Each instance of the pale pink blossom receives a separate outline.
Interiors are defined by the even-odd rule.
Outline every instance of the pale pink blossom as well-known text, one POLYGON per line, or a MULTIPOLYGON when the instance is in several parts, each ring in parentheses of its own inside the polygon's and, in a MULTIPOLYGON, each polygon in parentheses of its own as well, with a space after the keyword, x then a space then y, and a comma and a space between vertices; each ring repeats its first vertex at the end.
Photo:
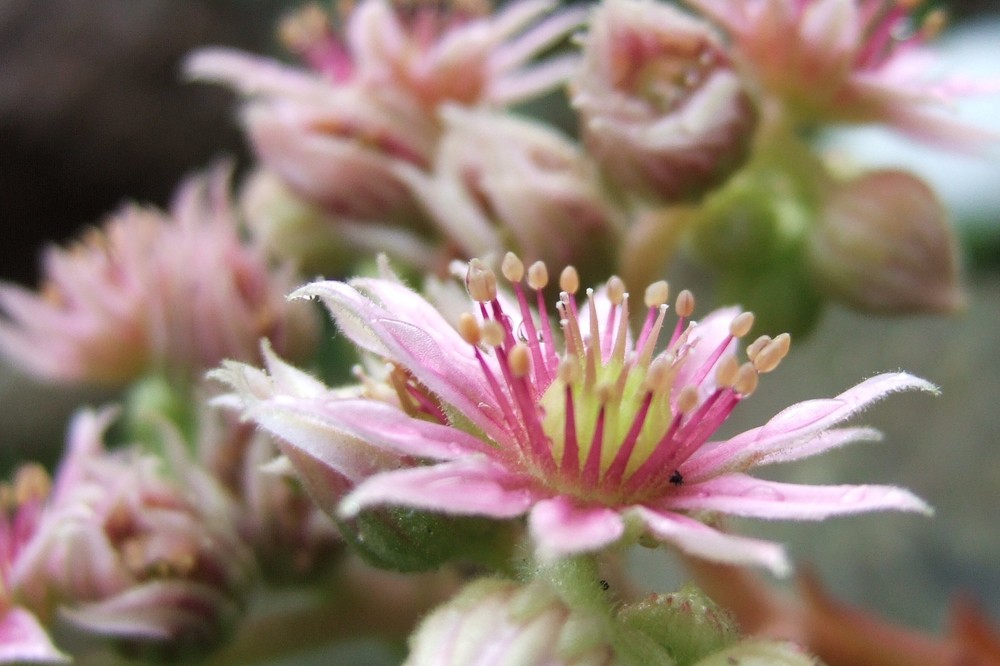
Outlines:
POLYGON ((292 272, 269 265, 261 248, 244 241, 228 195, 228 173, 220 169, 211 178, 193 177, 180 188, 170 213, 131 204, 69 248, 49 248, 44 257, 44 280, 39 294, 13 284, 0 284, 0 307, 7 317, 0 319, 0 351, 31 375, 50 381, 120 384, 155 370, 173 377, 193 378, 227 358, 256 360, 259 338, 266 337, 285 353, 295 356, 311 346, 316 326, 312 311, 288 304, 282 295, 295 283, 292 272))
POLYGON ((130 448, 105 452, 102 437, 117 413, 112 409, 78 412, 70 427, 67 451, 56 476, 53 489, 33 537, 23 546, 10 571, 9 583, 14 599, 48 622, 57 618, 80 630, 116 640, 139 651, 147 649, 163 655, 187 655, 211 646, 223 638, 243 611, 254 570, 253 558, 235 530, 236 511, 230 497, 205 470, 193 465, 178 434, 164 425, 161 436, 165 459, 130 448))
POLYGON ((194 53, 185 68, 191 78, 228 84, 251 100, 243 111, 244 122, 259 158, 301 196, 351 220, 381 220, 426 231, 426 223, 405 185, 391 168, 399 163, 422 169, 429 167, 441 128, 436 112, 442 103, 502 105, 520 101, 562 84, 570 70, 573 58, 554 58, 534 66, 526 64, 542 51, 562 39, 582 22, 583 13, 573 9, 542 19, 556 7, 550 0, 525 0, 511 5, 494 15, 471 16, 456 7, 421 6, 396 8, 384 0, 363 0, 347 16, 342 37, 317 24, 316 8, 307 9, 306 28, 291 30, 298 48, 317 71, 300 69, 229 49, 213 48, 194 53))
POLYGON ((577 145, 547 125, 508 113, 449 106, 443 111, 446 127, 430 173, 410 167, 399 170, 444 236, 454 242, 464 257, 498 255, 510 247, 531 261, 542 260, 559 265, 605 265, 615 256, 618 232, 624 225, 621 213, 608 203, 593 166, 577 145))
POLYGON ((542 290, 549 280, 543 263, 528 268, 510 254, 503 265, 516 297, 516 305, 506 308, 498 298, 495 275, 476 260, 470 263, 467 284, 474 301, 455 329, 420 295, 391 278, 315 283, 299 289, 293 296, 321 298, 344 333, 364 352, 385 359, 398 375, 399 404, 362 398, 315 402, 281 394, 258 406, 254 419, 285 419, 291 427, 314 430, 313 449, 294 462, 304 476, 336 468, 347 454, 355 464, 365 456, 341 450, 345 439, 432 463, 382 471, 361 480, 340 504, 340 515, 349 517, 372 505, 394 504, 455 515, 477 515, 506 520, 528 514, 528 527, 542 559, 598 550, 627 536, 643 535, 715 561, 761 564, 781 573, 789 567, 778 544, 726 534, 695 518, 711 512, 769 519, 810 519, 882 509, 928 512, 926 504, 905 490, 887 486, 808 486, 765 481, 745 474, 754 466, 800 459, 850 442, 877 437, 872 429, 834 427, 884 395, 901 390, 935 390, 929 383, 903 373, 880 374, 832 399, 806 401, 784 410, 765 425, 721 441, 708 441, 737 405, 756 388, 759 373, 772 371, 788 349, 788 337, 760 338, 748 347, 748 360, 740 365, 735 356, 736 339, 747 332, 753 317, 731 307, 709 314, 697 325, 689 322, 694 298, 687 291, 678 296, 678 320, 664 350, 655 349, 663 331, 667 294, 666 283, 651 284, 643 297, 649 312, 637 337, 628 330, 630 300, 618 278, 579 304, 577 274, 569 268, 560 277, 559 320, 547 316, 542 290), (322 432, 338 433, 324 443, 322 432), (538 313, 528 304, 537 297, 538 313))
POLYGON ((12 484, 0 483, 0 664, 17 663, 66 663, 70 659, 55 646, 36 616, 12 597, 11 574, 22 551, 36 534, 49 490, 48 477, 39 465, 24 465, 17 472, 12 484))
POLYGON ((924 46, 940 29, 945 18, 939 9, 918 17, 921 1, 886 0, 687 0, 689 4, 718 22, 731 38, 733 57, 764 94, 779 100, 794 119, 801 122, 825 121, 855 123, 884 123, 924 140, 950 145, 970 146, 989 135, 947 116, 949 97, 996 88, 995 84, 936 78, 933 58, 924 46))
POLYGON ((324 27, 322 11, 312 4, 284 25, 285 40, 322 74, 336 83, 355 81, 370 87, 398 89, 418 101, 424 109, 432 110, 447 100, 463 104, 510 104, 537 95, 562 83, 573 65, 573 57, 555 57, 533 65, 528 63, 536 56, 559 42, 584 22, 586 12, 576 9, 551 14, 558 4, 550 0, 519 0, 491 15, 489 3, 449 2, 438 4, 394 2, 387 0, 362 0, 345 16, 342 36, 328 23, 324 27))
POLYGON ((758 115, 712 26, 667 4, 648 0, 606 0, 594 10, 583 44, 583 62, 571 81, 572 102, 580 115, 582 140, 608 180, 627 197, 641 196, 661 203, 696 198, 725 180, 747 158, 758 115))

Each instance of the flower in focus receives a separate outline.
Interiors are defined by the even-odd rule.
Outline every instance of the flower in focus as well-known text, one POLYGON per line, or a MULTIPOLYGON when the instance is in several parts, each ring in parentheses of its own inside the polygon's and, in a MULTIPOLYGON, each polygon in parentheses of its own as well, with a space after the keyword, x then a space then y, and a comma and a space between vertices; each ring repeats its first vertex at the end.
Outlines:
POLYGON ((192 378, 226 358, 256 359, 259 337, 266 337, 287 354, 297 355, 313 342, 316 323, 310 310, 287 304, 283 296, 293 283, 292 273, 271 268, 259 248, 243 241, 228 198, 228 174, 222 169, 209 178, 192 178, 181 187, 170 213, 131 205, 68 249, 50 248, 45 256, 45 279, 39 295, 13 284, 0 284, 0 307, 7 317, 0 321, 0 351, 32 375, 51 381, 121 384, 150 371, 161 371, 173 377, 192 378))
POLYGON ((235 531, 235 506, 222 488, 203 470, 191 464, 176 433, 166 432, 167 461, 129 449, 105 453, 102 438, 116 411, 107 409, 97 412, 84 411, 76 415, 70 427, 68 450, 56 477, 53 491, 33 537, 22 549, 11 570, 9 584, 15 599, 44 620, 57 616, 83 631, 113 639, 134 650, 176 655, 200 651, 220 641, 243 610, 253 571, 253 559, 235 531))
MULTIPOLYGON (((528 527, 543 560, 600 549, 628 535, 672 543, 688 553, 718 561, 761 564, 779 573, 788 569, 784 553, 777 544, 725 534, 691 516, 715 512, 762 518, 820 519, 833 515, 885 509, 928 512, 927 505, 905 490, 883 486, 804 486, 760 480, 745 474, 751 467, 803 458, 852 441, 874 438, 872 429, 833 427, 884 395, 901 390, 935 390, 929 383, 902 373, 879 375, 830 400, 807 401, 789 408, 764 425, 723 441, 708 441, 737 405, 757 388, 759 374, 773 371, 788 350, 789 336, 762 337, 747 347, 748 362, 739 363, 734 348, 752 325, 752 315, 730 308, 713 312, 696 325, 689 321, 695 303, 689 291, 677 296, 677 323, 669 334, 664 330, 668 293, 667 283, 653 283, 644 294, 647 315, 637 337, 628 330, 630 297, 617 277, 579 304, 577 272, 567 268, 560 277, 559 319, 554 323, 543 305, 548 273, 542 262, 526 267, 511 253, 502 266, 517 299, 502 298, 493 273, 476 260, 470 262, 467 283, 474 312, 463 315, 456 330, 418 294, 391 279, 357 279, 350 282, 317 282, 295 291, 297 297, 318 297, 327 305, 342 331, 361 349, 384 359, 394 372, 399 404, 360 398, 324 402, 321 408, 283 395, 252 418, 266 420, 269 411, 307 427, 320 421, 342 434, 395 453, 438 462, 379 472, 361 481, 340 504, 341 516, 353 516, 367 507, 388 504, 444 513, 508 519, 528 514, 528 527), (534 313, 524 278, 540 306, 534 313), (667 348, 656 350, 662 336, 667 348)), ((329 441, 295 463, 305 477, 328 466, 339 442, 329 441)))
POLYGON ((37 531, 38 526, 50 488, 50 480, 42 467, 30 464, 19 467, 11 484, 0 484, 0 663, 64 663, 70 660, 55 647, 34 614, 19 605, 12 597, 11 574, 21 553, 37 531))
POLYGON ((711 27, 669 5, 643 0, 609 0, 595 10, 584 42, 584 62, 572 81, 572 102, 580 114, 583 141, 609 181, 628 193, 666 202, 693 199, 725 180, 747 158, 757 114, 711 27))
POLYGON ((401 172, 446 237, 459 246, 462 255, 468 257, 498 254, 510 246, 531 260, 543 260, 562 265, 570 263, 604 266, 614 257, 617 229, 622 225, 615 210, 607 204, 591 166, 576 145, 546 125, 505 113, 449 107, 445 108, 446 131, 440 143, 432 174, 408 167, 401 172))
POLYGON ((816 225, 808 232, 807 249, 811 273, 820 287, 855 308, 881 313, 953 312, 965 302, 959 283, 959 267, 955 239, 945 210, 929 187, 918 178, 902 171, 884 170, 866 174, 840 184, 828 195, 816 225))
POLYGON ((514 103, 552 88, 566 79, 570 61, 558 58, 530 68, 524 64, 579 25, 582 15, 579 11, 562 12, 528 27, 553 9, 554 2, 531 0, 513 4, 496 15, 473 16, 459 7, 442 8, 425 4, 396 8, 382 0, 366 0, 352 8, 340 39, 325 23, 321 11, 312 6, 285 26, 286 40, 319 71, 306 71, 227 49, 208 49, 194 53, 187 63, 188 74, 197 79, 226 83, 252 99, 242 115, 260 161, 280 176, 298 194, 332 212, 354 220, 380 220, 424 230, 426 224, 408 189, 393 172, 394 165, 403 164, 428 169, 441 128, 437 108, 446 101, 469 105, 514 103))
POLYGON ((970 145, 986 134, 939 114, 951 95, 972 93, 982 87, 960 82, 936 81, 929 74, 933 69, 924 45, 939 32, 945 20, 941 10, 921 11, 922 0, 749 0, 741 3, 728 0, 686 0, 720 24, 731 39, 734 60, 766 94, 779 99, 796 122, 827 121, 857 123, 884 123, 922 139, 950 145, 959 144, 970 145))

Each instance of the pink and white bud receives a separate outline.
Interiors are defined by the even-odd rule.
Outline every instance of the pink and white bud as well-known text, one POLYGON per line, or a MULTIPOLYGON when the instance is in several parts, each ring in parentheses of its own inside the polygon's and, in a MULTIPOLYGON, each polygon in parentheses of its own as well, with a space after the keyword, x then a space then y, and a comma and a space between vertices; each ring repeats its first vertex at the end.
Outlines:
POLYGON ((7 317, 0 319, 0 351, 31 375, 50 381, 121 384, 149 372, 162 372, 174 378, 193 379, 225 358, 256 360, 259 338, 266 337, 285 353, 298 356, 314 342, 317 322, 310 309, 286 302, 284 295, 295 282, 291 271, 273 267, 267 260, 262 249, 244 240, 228 194, 228 170, 218 170, 212 176, 191 178, 181 186, 169 214, 155 209, 130 205, 69 248, 49 248, 44 259, 44 281, 39 294, 13 284, 0 284, 0 307, 7 317))
POLYGON ((177 433, 164 429, 165 460, 127 448, 105 453, 102 438, 116 412, 106 409, 100 412, 81 411, 70 427, 68 450, 57 476, 50 501, 33 539, 23 549, 11 570, 10 583, 15 599, 44 619, 60 618, 81 631, 113 639, 130 650, 177 656, 204 650, 222 639, 243 610, 254 569, 252 556, 235 529, 236 509, 227 493, 203 470, 189 461, 177 433))
POLYGON ((693 199, 721 183, 746 160, 756 121, 756 111, 713 30, 706 24, 669 5, 645 0, 608 0, 593 11, 589 31, 583 40, 584 62, 571 83, 573 103, 581 115, 581 131, 585 145, 600 166, 606 179, 628 197, 639 196, 663 203, 693 199))
POLYGON ((521 666, 596 666, 618 664, 605 618, 591 611, 568 606, 548 584, 538 581, 525 585, 503 580, 483 579, 469 584, 451 600, 427 616, 410 639, 410 654, 404 666, 455 666, 486 663, 517 664, 521 666))
POLYGON ((562 265, 575 262, 577 266, 607 265, 615 251, 619 229, 623 226, 622 214, 611 206, 599 185, 594 168, 576 144, 546 125, 506 113, 449 107, 444 112, 446 127, 431 174, 414 169, 401 169, 401 174, 414 190, 445 238, 456 244, 465 257, 500 254, 506 249, 514 249, 529 263, 540 260, 562 265))
POLYGON ((807 246, 809 267, 816 283, 821 289, 854 308, 880 313, 953 312, 964 304, 955 238, 945 210, 932 191, 922 180, 904 171, 886 170, 872 172, 841 184, 831 193, 808 238, 807 246))

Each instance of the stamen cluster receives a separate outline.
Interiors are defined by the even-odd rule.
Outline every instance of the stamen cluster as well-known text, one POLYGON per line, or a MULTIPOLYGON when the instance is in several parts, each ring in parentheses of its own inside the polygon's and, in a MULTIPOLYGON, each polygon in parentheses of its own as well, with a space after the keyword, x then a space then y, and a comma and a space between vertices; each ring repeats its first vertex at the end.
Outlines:
POLYGON ((747 336, 753 324, 752 312, 737 314, 729 323, 729 331, 713 349, 696 349, 701 336, 691 319, 696 301, 690 291, 681 291, 675 299, 676 322, 669 337, 662 335, 669 294, 667 282, 656 282, 645 290, 646 317, 634 344, 629 333, 629 295, 622 280, 613 276, 599 294, 588 288, 586 305, 578 305, 579 278, 571 266, 559 278, 558 322, 551 321, 542 292, 548 283, 548 269, 538 261, 527 270, 516 255, 507 253, 501 271, 515 293, 518 313, 509 313, 500 302, 495 274, 476 259, 470 263, 467 280, 468 292, 479 305, 479 317, 466 312, 459 322, 459 333, 471 345, 499 406, 504 424, 515 434, 516 450, 501 453, 559 490, 582 499, 611 503, 640 502, 684 482, 684 464, 730 414, 737 404, 756 390, 759 374, 773 371, 789 349, 790 336, 760 337, 748 347, 748 360, 740 364, 735 354, 735 340, 747 336), (563 343, 557 343, 554 328, 561 329, 563 343), (534 291, 537 310, 533 310, 529 291, 534 291), (662 336, 667 347, 657 350, 662 336))

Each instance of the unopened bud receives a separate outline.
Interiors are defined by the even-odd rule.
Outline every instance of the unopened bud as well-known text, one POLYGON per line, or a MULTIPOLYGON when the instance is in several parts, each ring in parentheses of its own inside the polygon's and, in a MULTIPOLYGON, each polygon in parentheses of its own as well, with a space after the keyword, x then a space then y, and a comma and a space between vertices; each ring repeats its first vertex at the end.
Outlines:
POLYGON ((965 300, 959 285, 959 268, 955 240, 946 212, 929 187, 917 177, 902 171, 886 170, 870 173, 843 184, 830 196, 808 240, 808 265, 818 285, 823 291, 857 309, 884 314, 931 312, 938 313, 952 312, 961 307, 965 300))
POLYGON ((645 0, 615 0, 601 4, 592 15, 589 32, 584 39, 584 63, 573 83, 573 103, 581 114, 583 139, 608 181, 627 193, 665 203, 694 199, 723 182, 745 161, 756 122, 755 109, 710 26, 669 5, 645 0))

